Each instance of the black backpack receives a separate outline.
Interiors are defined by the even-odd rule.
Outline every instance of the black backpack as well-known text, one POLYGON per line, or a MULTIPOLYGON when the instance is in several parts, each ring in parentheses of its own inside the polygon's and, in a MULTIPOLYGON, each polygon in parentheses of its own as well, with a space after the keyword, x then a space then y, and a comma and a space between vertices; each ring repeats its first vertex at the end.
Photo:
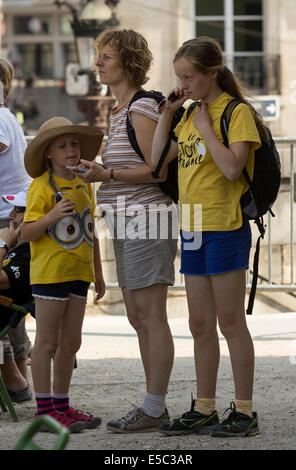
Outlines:
MULTIPOLYGON (((168 173, 166 181, 159 183, 159 185, 163 192, 169 195, 174 202, 178 202, 178 159, 176 158, 168 164, 168 173)), ((159 177, 159 172, 161 168, 170 146, 171 139, 177 141, 173 131, 176 126, 181 119, 186 108, 181 107, 174 114, 169 135, 168 140, 163 151, 158 164, 153 174, 155 178, 159 177)), ((154 98, 158 104, 165 98, 161 92, 153 91, 139 90, 132 98, 129 104, 128 110, 135 101, 142 98, 154 98)), ((135 132, 130 121, 128 114, 127 115, 127 131, 130 142, 133 148, 140 157, 144 160, 144 157, 137 142, 135 132)))
MULTIPOLYGON (((260 234, 257 241, 253 264, 253 277, 248 306, 246 313, 250 315, 252 313, 257 283, 258 275, 260 240, 264 238, 266 227, 263 220, 263 216, 269 211, 274 218, 271 208, 277 197, 280 185, 281 177, 281 167, 279 155, 269 129, 265 126, 267 138, 255 152, 254 159, 254 168, 253 179, 251 180, 245 167, 243 173, 250 188, 242 195, 240 203, 242 211, 250 220, 254 220, 259 230, 260 234)), ((220 121, 220 126, 224 145, 228 147, 228 130, 231 117, 234 110, 242 101, 234 99, 228 103, 223 112, 220 121)), ((193 102, 189 107, 186 113, 186 120, 188 120, 193 111, 198 104, 197 102, 193 102)))
MULTIPOLYGON (((254 168, 253 179, 251 180, 246 169, 243 170, 243 174, 250 188, 242 195, 240 203, 242 211, 249 219, 254 221, 258 228, 260 233, 257 241, 253 264, 253 276, 252 283, 247 310, 246 314, 252 314, 258 276, 259 253, 260 247, 260 240, 264 238, 266 227, 263 220, 263 216, 268 212, 274 217, 274 214, 271 209, 277 197, 280 185, 281 177, 281 167, 279 155, 270 131, 265 125, 267 139, 262 141, 261 147, 256 150, 254 156, 254 168)), ((221 117, 220 126, 224 145, 228 147, 228 129, 232 114, 237 105, 241 104, 241 100, 233 99, 226 106, 221 117)))

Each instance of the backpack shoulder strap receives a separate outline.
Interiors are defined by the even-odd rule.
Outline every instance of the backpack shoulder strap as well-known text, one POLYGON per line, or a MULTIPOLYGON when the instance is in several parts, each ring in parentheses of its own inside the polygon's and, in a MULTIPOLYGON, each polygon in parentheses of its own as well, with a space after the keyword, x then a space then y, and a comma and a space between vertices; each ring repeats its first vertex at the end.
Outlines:
POLYGON ((258 238, 256 243, 256 247, 253 262, 253 275, 251 287, 249 297, 248 305, 246 311, 246 315, 251 315, 253 310, 254 303, 256 291, 258 277, 259 263, 260 241, 265 238, 264 237, 266 228, 263 221, 263 217, 259 217, 255 219, 255 222, 259 230, 260 234, 258 238))
POLYGON ((187 121, 194 110, 198 104, 198 102, 195 102, 191 103, 186 112, 185 121, 187 121))
POLYGON ((144 156, 142 153, 137 141, 134 129, 130 120, 129 115, 129 110, 132 104, 136 101, 144 97, 151 98, 155 99, 158 103, 163 99, 163 95, 159 92, 155 91, 147 91, 143 89, 142 89, 137 92, 134 95, 130 101, 128 107, 126 125, 127 123, 127 132, 129 139, 130 143, 137 154, 144 160, 144 156))
POLYGON ((232 99, 226 106, 221 116, 220 121, 220 128, 223 139, 223 142, 226 147, 228 147, 228 133, 229 125, 233 111, 242 101, 241 101, 237 99, 232 99))
MULTIPOLYGON (((231 119, 232 114, 234 110, 242 101, 237 99, 232 99, 226 106, 221 116, 220 121, 220 128, 223 139, 223 144, 227 147, 229 146, 228 135, 229 124, 231 119)), ((247 182, 250 187, 252 186, 252 182, 247 171, 245 167, 244 166, 243 173, 247 182)))

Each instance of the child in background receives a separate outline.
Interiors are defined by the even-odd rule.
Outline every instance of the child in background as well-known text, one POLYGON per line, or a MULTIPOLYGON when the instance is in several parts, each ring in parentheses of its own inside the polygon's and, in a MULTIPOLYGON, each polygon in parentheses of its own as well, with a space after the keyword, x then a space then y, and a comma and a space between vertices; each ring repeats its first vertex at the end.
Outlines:
POLYGON ((85 183, 78 177, 73 175, 67 166, 77 165, 81 156, 92 161, 98 153, 102 141, 103 135, 99 129, 85 126, 76 126, 64 118, 54 117, 42 125, 37 135, 29 145, 25 154, 25 168, 33 179, 27 195, 27 204, 22 231, 23 240, 30 242, 31 255, 30 278, 36 305, 36 338, 31 360, 32 374, 37 404, 36 418, 44 414, 48 414, 65 426, 72 432, 79 432, 85 428, 96 428, 101 422, 101 418, 85 414, 69 406, 69 391, 75 356, 80 347, 82 327, 89 285, 94 281, 98 300, 104 295, 105 290, 100 257, 99 244, 94 232, 94 218, 95 204, 91 185, 85 183), (54 353, 53 394, 51 392, 51 359, 54 353))
MULTIPOLYGON (((24 153, 27 146, 25 137, 21 126, 15 116, 5 104, 13 90, 14 72, 14 66, 5 58, 0 56, 0 188, 1 194, 18 194, 25 186, 30 184, 31 180, 24 167, 24 153)), ((2 198, 0 198, 0 229, 10 226, 11 217, 8 214, 12 211, 2 198)))

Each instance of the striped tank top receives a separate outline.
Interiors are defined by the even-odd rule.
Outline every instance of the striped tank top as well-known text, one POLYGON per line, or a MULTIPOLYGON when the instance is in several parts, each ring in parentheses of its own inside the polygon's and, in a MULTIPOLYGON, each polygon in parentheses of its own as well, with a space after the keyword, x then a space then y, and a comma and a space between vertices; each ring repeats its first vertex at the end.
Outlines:
MULTIPOLYGON (((132 206, 141 205, 147 210, 153 211, 155 206, 161 204, 167 206, 173 203, 169 196, 162 192, 158 184, 152 183, 130 183, 115 181, 114 182, 102 183, 99 188, 97 202, 102 211, 108 212, 113 210, 116 213, 126 213, 126 210, 132 206)), ((129 169, 136 168, 145 164, 141 157, 135 152, 130 143, 126 128, 126 124, 128 108, 128 104, 120 108, 114 108, 110 117, 110 129, 107 143, 101 156, 103 165, 108 169, 129 169)), ((151 98, 141 98, 132 104, 130 110, 141 114, 157 122, 159 117, 156 101, 151 98)))

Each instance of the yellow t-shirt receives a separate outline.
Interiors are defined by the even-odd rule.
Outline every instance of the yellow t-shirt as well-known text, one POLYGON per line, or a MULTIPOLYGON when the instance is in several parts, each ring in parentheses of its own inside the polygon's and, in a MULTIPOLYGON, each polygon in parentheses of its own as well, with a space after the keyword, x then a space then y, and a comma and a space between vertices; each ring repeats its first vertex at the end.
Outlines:
MULTIPOLYGON (((206 231, 226 231, 238 229, 242 224, 242 215, 240 207, 240 199, 243 193, 249 188, 242 174, 236 181, 229 181, 217 166, 197 128, 193 124, 194 111, 186 122, 186 112, 175 129, 175 133, 178 138, 178 170, 179 198, 181 213, 181 228, 186 231, 201 230, 206 231)), ((254 161, 254 151, 261 146, 261 142, 252 112, 246 104, 242 103, 234 109, 229 125, 228 136, 229 144, 246 141, 250 142, 250 149, 246 167, 251 179, 253 175, 254 161)), ((220 118, 228 102, 234 99, 225 92, 208 105, 208 111, 212 119, 213 128, 220 141, 223 142, 220 126, 220 118)))
MULTIPOLYGON (((75 280, 80 280, 88 282, 94 282, 93 241, 93 224, 95 208, 94 196, 91 185, 85 183, 78 177, 70 181, 54 176, 54 180, 57 184, 63 197, 75 203, 75 216, 67 216, 52 224, 48 228, 38 240, 30 242, 31 257, 30 272, 30 284, 41 284, 63 282, 75 280)), ((55 207, 55 195, 49 184, 48 172, 45 173, 32 181, 27 194, 27 204, 23 222, 32 222, 38 220, 55 207)))

